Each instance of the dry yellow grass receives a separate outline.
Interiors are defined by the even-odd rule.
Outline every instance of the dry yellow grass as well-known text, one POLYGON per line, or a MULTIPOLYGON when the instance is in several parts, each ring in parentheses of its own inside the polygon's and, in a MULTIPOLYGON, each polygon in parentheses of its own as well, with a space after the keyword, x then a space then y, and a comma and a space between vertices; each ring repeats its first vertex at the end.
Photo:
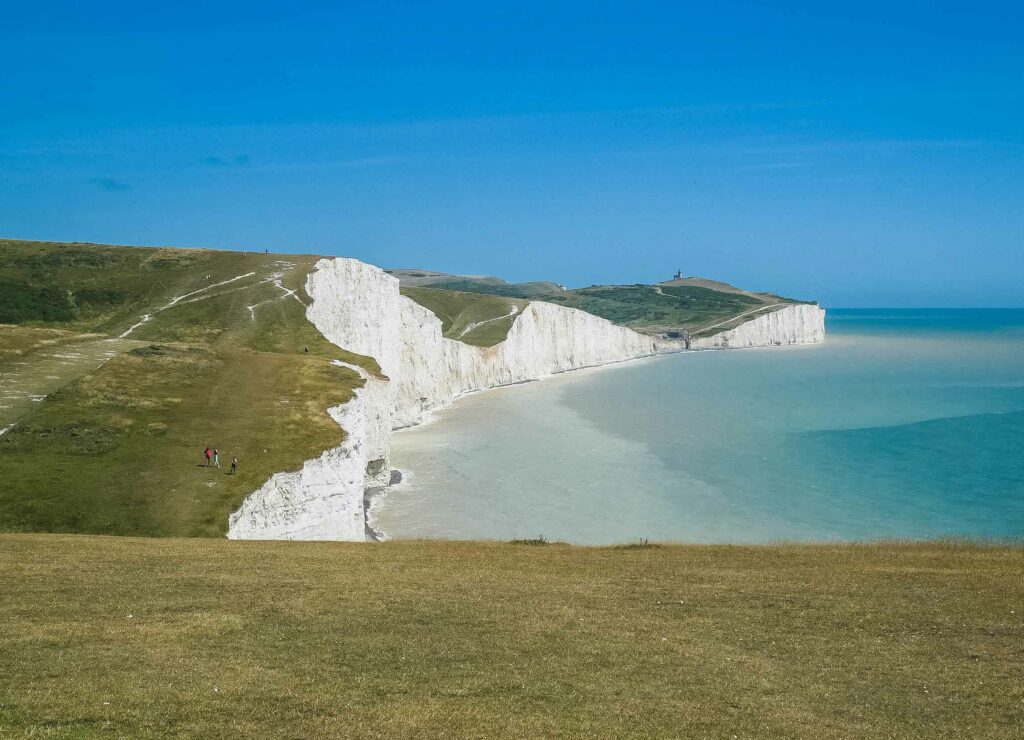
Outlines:
POLYGON ((65 330, 40 327, 23 327, 7 324, 0 324, 0 361, 14 357, 19 357, 44 347, 51 347, 84 339, 96 338, 100 336, 96 334, 78 334, 65 330))
POLYGON ((0 535, 0 611, 0 734, 7 736, 223 737, 420 736, 909 737, 1020 737, 1024 731, 1024 549, 950 544, 891 544, 838 546, 589 548, 477 543, 414 542, 377 545, 161 540, 49 535, 0 535))

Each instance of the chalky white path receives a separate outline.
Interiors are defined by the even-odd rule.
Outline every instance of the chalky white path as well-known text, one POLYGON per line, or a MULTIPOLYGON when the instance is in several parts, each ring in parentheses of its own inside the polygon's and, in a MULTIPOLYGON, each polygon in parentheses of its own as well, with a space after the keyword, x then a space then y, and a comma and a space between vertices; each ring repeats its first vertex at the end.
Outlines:
MULTIPOLYGON (((206 286, 197 290, 173 297, 168 303, 154 311, 154 313, 159 313, 175 306, 185 299, 194 296, 205 293, 213 288, 232 283, 245 278, 250 277, 256 274, 255 272, 249 272, 223 281, 206 286)), ((135 330, 147 323, 153 318, 153 314, 146 313, 142 316, 139 322, 133 325, 119 336, 119 338, 126 338, 132 334, 135 330)), ((203 296, 204 299, 213 296, 203 296)), ((187 304, 193 301, 186 301, 187 304)))
POLYGON ((472 322, 465 327, 458 335, 460 339, 470 332, 485 324, 506 319, 515 316, 519 310, 517 306, 512 306, 507 314, 478 322, 472 322))

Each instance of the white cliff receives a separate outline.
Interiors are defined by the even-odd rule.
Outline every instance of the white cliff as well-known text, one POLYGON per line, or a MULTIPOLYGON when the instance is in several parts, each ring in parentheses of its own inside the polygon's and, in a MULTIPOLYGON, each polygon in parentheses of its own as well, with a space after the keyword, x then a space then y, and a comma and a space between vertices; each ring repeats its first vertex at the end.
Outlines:
POLYGON ((505 341, 488 348, 473 347, 442 336, 440 320, 427 309, 404 297, 400 297, 403 350, 401 365, 396 380, 394 428, 418 424, 426 412, 449 405, 460 396, 474 391, 543 378, 555 373, 646 356, 668 349, 683 349, 679 344, 668 345, 584 312, 547 303, 531 302, 513 324, 505 341))
POLYGON ((365 516, 362 492, 366 482, 367 401, 375 386, 385 384, 362 373, 365 384, 348 403, 328 409, 328 415, 347 432, 341 446, 326 451, 318 458, 306 461, 298 471, 276 473, 262 486, 246 498, 239 509, 229 516, 228 539, 266 539, 363 541, 365 537, 365 516))
POLYGON ((825 336, 824 321, 825 311, 816 305, 806 304, 794 304, 755 318, 732 329, 715 334, 709 337, 698 338, 691 341, 691 349, 716 349, 766 347, 815 343, 823 342, 825 336))
MULTIPOLYGON (((685 349, 683 343, 657 340, 585 312, 548 303, 531 302, 515 320, 505 341, 488 348, 475 347, 443 337, 441 321, 430 311, 400 294, 398 279, 373 266, 351 259, 324 259, 307 279, 306 291, 313 299, 306 316, 335 346, 377 359, 385 380, 364 375, 365 385, 348 404, 330 410, 331 416, 348 432, 343 445, 305 463, 301 471, 275 474, 230 517, 228 537, 240 539, 308 539, 365 540, 363 490, 388 484, 391 431, 421 422, 427 413, 449 405, 465 393, 542 378, 556 373, 685 349)), ((698 342, 700 348, 748 347, 823 341, 823 311, 815 306, 791 306, 698 342)))

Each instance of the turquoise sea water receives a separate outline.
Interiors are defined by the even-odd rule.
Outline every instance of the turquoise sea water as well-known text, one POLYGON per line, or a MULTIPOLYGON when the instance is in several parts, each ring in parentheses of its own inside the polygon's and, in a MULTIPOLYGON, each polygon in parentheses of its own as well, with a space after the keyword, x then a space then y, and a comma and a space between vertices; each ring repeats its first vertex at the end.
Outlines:
POLYGON ((392 537, 510 538, 538 536, 581 543, 619 543, 641 539, 711 542, 747 542, 937 536, 1024 537, 1024 310, 831 310, 825 345, 763 350, 702 352, 660 357, 470 396, 426 425, 394 436, 394 463, 408 479, 373 506, 373 523, 392 537))

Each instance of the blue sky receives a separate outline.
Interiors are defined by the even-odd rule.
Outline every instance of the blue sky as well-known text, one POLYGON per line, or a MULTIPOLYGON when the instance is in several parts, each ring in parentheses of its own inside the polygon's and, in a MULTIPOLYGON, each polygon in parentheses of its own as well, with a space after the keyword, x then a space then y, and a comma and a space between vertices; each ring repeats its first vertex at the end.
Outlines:
POLYGON ((1019 3, 687 3, 623 2, 303 3, 301 9, 257 2, 239 3, 46 3, 4 7, 0 38, 0 235, 19 238, 300 251, 356 256, 377 264, 496 274, 513 280, 552 279, 572 285, 663 280, 676 269, 840 305, 1024 305, 1024 10, 1019 3))

